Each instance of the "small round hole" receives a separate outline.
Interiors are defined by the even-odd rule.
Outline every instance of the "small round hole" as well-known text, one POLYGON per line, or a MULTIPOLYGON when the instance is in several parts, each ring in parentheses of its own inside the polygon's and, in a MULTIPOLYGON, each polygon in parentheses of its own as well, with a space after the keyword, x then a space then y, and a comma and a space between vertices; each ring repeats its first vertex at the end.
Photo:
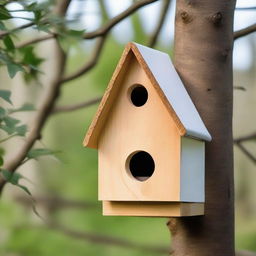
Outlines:
POLYGON ((135 178, 140 181, 144 181, 151 177, 153 175, 155 168, 155 164, 153 159, 150 154, 144 151, 140 151, 135 153, 130 157, 127 159, 129 160, 128 164, 130 172, 134 178, 135 178))
POLYGON ((132 90, 130 96, 131 100, 134 105, 138 107, 142 106, 147 102, 148 98, 148 93, 145 87, 141 85, 137 85, 139 86, 135 86, 132 90))

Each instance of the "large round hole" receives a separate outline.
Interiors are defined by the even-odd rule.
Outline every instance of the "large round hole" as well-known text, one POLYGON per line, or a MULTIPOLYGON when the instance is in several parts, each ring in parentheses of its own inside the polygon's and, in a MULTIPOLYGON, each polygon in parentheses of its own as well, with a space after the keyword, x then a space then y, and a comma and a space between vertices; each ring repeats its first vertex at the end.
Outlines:
POLYGON ((129 159, 129 170, 133 177, 140 181, 144 181, 151 177, 154 172, 155 168, 155 164, 153 159, 150 154, 144 151, 139 151, 131 156, 129 159))
POLYGON ((138 107, 143 106, 147 101, 148 97, 148 93, 146 89, 146 88, 141 85, 138 85, 134 87, 131 92, 130 97, 133 104, 138 107))

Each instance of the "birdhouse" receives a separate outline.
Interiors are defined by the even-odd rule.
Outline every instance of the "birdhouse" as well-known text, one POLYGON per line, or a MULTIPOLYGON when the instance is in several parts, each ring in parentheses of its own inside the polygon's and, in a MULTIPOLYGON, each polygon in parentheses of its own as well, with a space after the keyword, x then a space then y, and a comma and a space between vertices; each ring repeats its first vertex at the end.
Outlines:
POLYGON ((206 128, 171 61, 170 57, 165 53, 134 43, 129 43, 126 47, 107 88, 94 118, 84 140, 84 146, 98 149, 98 158, 99 180, 98 184, 99 200, 103 201, 103 215, 142 216, 186 216, 203 215, 205 196, 204 190, 205 168, 205 141, 210 141, 211 137, 206 128))

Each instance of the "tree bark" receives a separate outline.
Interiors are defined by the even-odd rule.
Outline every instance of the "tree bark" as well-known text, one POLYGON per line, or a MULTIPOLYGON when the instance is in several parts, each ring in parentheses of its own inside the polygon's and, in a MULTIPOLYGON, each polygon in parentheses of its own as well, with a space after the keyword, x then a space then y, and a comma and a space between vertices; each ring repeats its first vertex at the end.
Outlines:
POLYGON ((212 142, 206 143, 206 192, 205 215, 200 217, 171 218, 168 225, 172 235, 172 255, 179 256, 231 256, 235 255, 234 248, 234 196, 233 173, 233 147, 232 124, 233 92, 232 63, 233 37, 233 19, 235 4, 235 0, 177 0, 175 27, 175 42, 174 53, 175 65, 193 101, 213 138, 212 142))

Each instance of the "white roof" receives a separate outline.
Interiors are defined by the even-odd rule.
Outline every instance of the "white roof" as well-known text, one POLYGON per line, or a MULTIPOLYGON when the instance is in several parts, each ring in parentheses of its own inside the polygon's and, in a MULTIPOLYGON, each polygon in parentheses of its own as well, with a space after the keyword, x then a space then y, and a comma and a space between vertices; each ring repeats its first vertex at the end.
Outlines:
POLYGON ((186 130, 186 136, 193 137, 208 141, 212 139, 199 114, 196 108, 186 90, 178 74, 173 65, 169 55, 160 51, 149 48, 136 43, 134 43, 142 56, 148 67, 154 76, 161 89, 165 95, 173 109, 179 118, 186 130))

